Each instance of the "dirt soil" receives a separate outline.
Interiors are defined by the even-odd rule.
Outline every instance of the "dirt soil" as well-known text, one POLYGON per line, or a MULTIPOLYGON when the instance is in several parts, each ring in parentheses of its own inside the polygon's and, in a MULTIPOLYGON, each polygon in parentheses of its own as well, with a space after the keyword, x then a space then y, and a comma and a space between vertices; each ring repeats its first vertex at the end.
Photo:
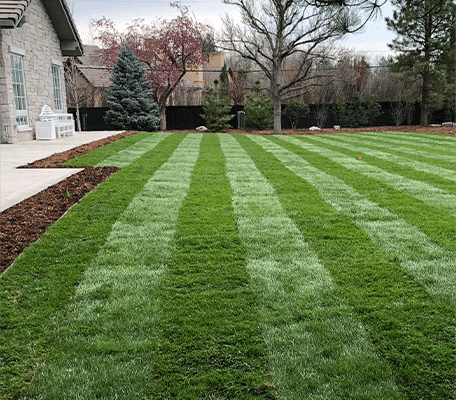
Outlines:
MULTIPOLYGON (((31 197, 7 209, 0 213, 0 274, 4 272, 19 254, 30 244, 34 242, 73 205, 81 200, 84 195, 91 191, 100 183, 106 180, 110 174, 120 170, 115 167, 86 167, 83 171, 71 176, 31 197)), ((62 163, 115 141, 134 134, 138 132, 126 132, 79 146, 64 152, 54 154, 50 156, 19 168, 63 168, 62 163)), ((339 130, 325 129, 320 131, 298 130, 284 130, 282 134, 293 135, 332 134, 346 132, 366 132, 370 131, 377 132, 393 131, 410 132, 427 132, 448 135, 456 135, 456 127, 436 127, 404 126, 402 127, 378 127, 354 129, 343 129, 339 130)), ((257 131, 253 130, 233 130, 227 132, 238 134, 254 134, 263 135, 272 134, 272 130, 257 131)), ((192 133, 197 131, 190 130, 183 132, 192 133)))

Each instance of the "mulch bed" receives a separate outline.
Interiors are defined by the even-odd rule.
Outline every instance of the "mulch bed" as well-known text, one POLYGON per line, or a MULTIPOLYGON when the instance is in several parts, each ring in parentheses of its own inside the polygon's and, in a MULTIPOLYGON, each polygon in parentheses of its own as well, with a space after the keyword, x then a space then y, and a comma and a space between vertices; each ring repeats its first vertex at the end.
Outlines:
MULTIPOLYGON (((108 178, 110 174, 120 169, 115 167, 87 167, 82 171, 73 175, 29 198, 7 209, 0 213, 1 226, 0 231, 0 274, 4 272, 19 254, 30 244, 34 242, 75 203, 79 202, 82 197, 108 178)), ((63 168, 62 163, 106 145, 112 142, 137 133, 138 132, 124 132, 113 136, 82 145, 61 153, 57 153, 43 159, 34 162, 19 168, 63 168)), ((365 132, 369 131, 380 132, 384 131, 421 132, 437 133, 447 135, 456 135, 456 127, 433 127, 405 126, 403 127, 379 127, 355 129, 343 129, 339 130, 327 129, 320 131, 296 130, 284 130, 283 134, 291 135, 340 133, 358 131, 365 132)), ((254 134, 263 135, 272 134, 272 130, 257 131, 253 130, 230 130, 229 133, 244 134, 254 134)), ((183 131, 192 133, 198 131, 183 131)))

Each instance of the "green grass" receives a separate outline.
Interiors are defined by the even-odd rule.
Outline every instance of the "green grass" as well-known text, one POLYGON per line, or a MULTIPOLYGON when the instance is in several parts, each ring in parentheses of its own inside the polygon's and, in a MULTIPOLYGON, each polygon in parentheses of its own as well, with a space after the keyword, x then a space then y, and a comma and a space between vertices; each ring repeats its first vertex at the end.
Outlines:
POLYGON ((456 166, 450 159, 456 138, 422 134, 347 134, 293 137, 264 137, 244 135, 200 135, 140 133, 115 142, 68 163, 72 165, 115 165, 123 167, 50 228, 38 242, 29 247, 0 279, 1 383, 0 399, 133 399, 248 399, 451 399, 455 395, 456 357, 455 334, 456 274, 454 205, 456 166))
MULTIPOLYGON (((451 398, 454 392, 455 358, 454 328, 455 324, 454 306, 437 302, 427 292, 424 287, 407 274, 395 259, 373 243, 365 232, 355 226, 352 220, 337 212, 320 198, 316 189, 285 167, 286 163, 266 152, 253 142, 267 140, 281 142, 281 139, 235 136, 253 159, 257 167, 272 184, 289 216, 299 227, 315 252, 332 274, 338 286, 365 326, 382 355, 388 359, 400 389, 411 398, 451 398)), ((352 173, 341 167, 337 170, 334 166, 331 171, 334 175, 346 177, 352 173)), ((334 165, 328 160, 321 160, 319 167, 324 170, 334 165)), ((280 148, 276 154, 288 153, 280 148)), ((454 286, 448 290, 454 292, 454 286)))
POLYGON ((193 172, 190 188, 179 214, 177 231, 175 237, 176 250, 167 270, 162 286, 163 318, 159 324, 161 331, 160 346, 155 359, 154 378, 151 384, 154 389, 154 398, 179 398, 186 399, 215 398, 219 399, 246 398, 271 398, 267 384, 270 380, 265 370, 266 361, 264 344, 258 328, 259 321, 255 310, 257 303, 256 295, 250 284, 246 269, 245 252, 239 238, 231 200, 232 192, 226 174, 224 158, 217 135, 207 133, 203 139, 201 152, 193 172))
MULTIPOLYGON (((63 164, 69 166, 103 166, 99 164, 113 156, 115 156, 119 153, 128 152, 137 144, 141 144, 142 141, 147 140, 152 136, 165 138, 168 134, 153 134, 145 132, 138 133, 113 142, 96 150, 73 159, 63 164)), ((107 164, 109 166, 120 166, 113 163, 109 164, 107 164)))
POLYGON ((330 274, 306 242, 301 232, 282 206, 278 197, 274 195, 273 187, 257 168, 249 156, 231 136, 223 136, 222 147, 227 159, 228 174, 233 191, 233 201, 241 237, 248 254, 248 270, 260 295, 259 310, 261 317, 263 334, 270 350, 270 366, 280 398, 289 399, 353 399, 358 398, 389 399, 402 398, 396 389, 389 365, 375 354, 375 347, 370 342, 362 325, 353 317, 351 307, 338 290, 330 274))
POLYGON ((0 369, 2 398, 17 398, 29 384, 36 368, 55 341, 54 332, 58 321, 65 317, 72 302, 76 288, 82 278, 83 274, 106 241, 112 227, 134 197, 142 188, 149 178, 169 157, 185 136, 181 135, 168 138, 134 164, 113 175, 103 184, 87 196, 64 217, 54 224, 42 238, 27 249, 1 277, 0 307, 1 341, 2 345, 0 369))
POLYGON ((158 343, 157 321, 161 313, 157 289, 173 251, 173 238, 176 228, 177 214, 188 189, 192 169, 196 161, 201 137, 192 135, 185 138, 167 161, 158 168, 134 198, 113 226, 106 242, 85 272, 73 300, 69 313, 60 323, 56 333, 58 345, 54 347, 51 357, 37 372, 29 394, 44 399, 68 398, 91 399, 102 397, 117 398, 147 397, 149 393, 147 383, 151 373, 152 354, 158 343))

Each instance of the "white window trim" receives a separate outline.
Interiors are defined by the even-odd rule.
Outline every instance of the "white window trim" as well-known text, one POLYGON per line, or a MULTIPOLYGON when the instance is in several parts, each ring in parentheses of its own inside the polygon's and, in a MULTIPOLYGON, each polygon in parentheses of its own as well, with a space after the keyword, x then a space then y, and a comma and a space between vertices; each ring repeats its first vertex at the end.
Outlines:
MULTIPOLYGON (((10 60, 12 56, 20 57, 22 60, 22 75, 24 95, 25 104, 25 110, 16 110, 16 99, 13 92, 14 103, 14 107, 16 118, 15 126, 19 131, 24 130, 30 129, 30 119, 28 113, 28 107, 26 86, 25 77, 25 50, 11 46, 9 46, 10 54, 10 60), (20 116, 26 116, 27 121, 27 125, 18 125, 17 118, 20 116)), ((11 73, 13 73, 13 65, 10 66, 11 73)), ((11 82, 14 86, 13 76, 11 78, 11 82)))
POLYGON ((26 50, 13 46, 10 45, 9 47, 9 51, 10 53, 24 57, 25 57, 26 50))
POLYGON ((62 71, 63 63, 60 62, 56 60, 52 60, 52 63, 51 68, 53 84, 54 102, 54 106, 56 114, 57 113, 63 113, 63 103, 62 82, 62 71), (55 81, 54 80, 54 75, 52 70, 53 68, 52 67, 56 67, 58 69, 59 73, 59 79, 58 77, 59 82, 59 86, 58 90, 60 94, 60 100, 61 108, 57 108, 56 104, 55 91, 56 89, 54 85, 55 81))

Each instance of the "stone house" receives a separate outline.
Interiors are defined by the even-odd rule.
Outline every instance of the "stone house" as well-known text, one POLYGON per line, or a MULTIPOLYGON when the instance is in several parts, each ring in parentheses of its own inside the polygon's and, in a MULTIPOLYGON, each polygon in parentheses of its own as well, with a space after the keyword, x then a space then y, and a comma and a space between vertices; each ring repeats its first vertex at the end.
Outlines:
POLYGON ((35 136, 35 123, 38 119, 42 108, 46 103, 57 113, 67 113, 63 65, 63 56, 82 56, 83 50, 81 41, 65 0, 0 0, 0 135, 2 143, 14 143, 26 140, 32 140, 35 136))

